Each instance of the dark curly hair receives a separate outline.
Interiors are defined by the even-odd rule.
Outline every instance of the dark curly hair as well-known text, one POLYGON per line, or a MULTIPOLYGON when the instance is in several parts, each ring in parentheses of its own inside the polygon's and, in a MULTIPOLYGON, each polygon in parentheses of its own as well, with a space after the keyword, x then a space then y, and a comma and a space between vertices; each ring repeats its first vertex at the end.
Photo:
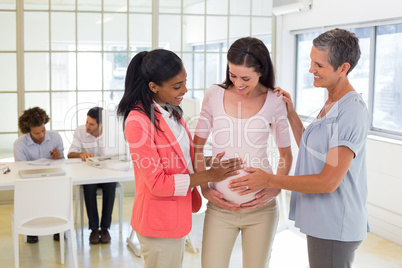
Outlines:
POLYGON ((23 134, 30 133, 32 127, 38 127, 43 125, 49 122, 50 118, 49 117, 44 110, 38 107, 34 107, 24 111, 22 115, 19 117, 18 122, 18 126, 23 134))

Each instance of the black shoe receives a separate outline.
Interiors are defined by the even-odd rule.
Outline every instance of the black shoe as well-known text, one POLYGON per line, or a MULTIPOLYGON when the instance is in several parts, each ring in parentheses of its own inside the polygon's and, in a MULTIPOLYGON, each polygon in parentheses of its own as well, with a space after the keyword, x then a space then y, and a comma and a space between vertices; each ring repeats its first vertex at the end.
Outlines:
POLYGON ((27 239, 27 243, 37 243, 38 241, 38 236, 29 236, 28 234, 27 239))
POLYGON ((90 244, 99 244, 100 240, 100 234, 99 230, 96 230, 96 229, 92 231, 89 238, 90 244))
MULTIPOLYGON (((60 241, 60 237, 59 233, 56 233, 56 235, 55 233, 53 237, 54 241, 60 241)), ((64 239, 67 239, 65 233, 64 234, 64 239)))
POLYGON ((100 233, 100 241, 103 245, 104 244, 110 243, 111 239, 110 235, 107 229, 102 229, 100 233))

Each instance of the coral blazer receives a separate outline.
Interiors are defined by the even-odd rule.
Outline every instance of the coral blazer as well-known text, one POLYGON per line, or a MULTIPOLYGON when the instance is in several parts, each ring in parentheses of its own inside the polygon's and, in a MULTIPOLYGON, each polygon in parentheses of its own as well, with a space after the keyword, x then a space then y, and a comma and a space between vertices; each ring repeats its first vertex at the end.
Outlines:
MULTIPOLYGON (((192 225, 192 212, 197 212, 201 206, 201 197, 196 187, 192 190, 188 190, 186 196, 175 196, 175 180, 173 175, 178 174, 190 174, 179 144, 166 122, 160 114, 155 112, 155 117, 159 122, 159 126, 162 131, 158 131, 146 115, 138 111, 131 111, 125 121, 125 136, 130 147, 130 152, 133 163, 134 170, 136 191, 131 220, 131 226, 135 231, 144 236, 164 238, 180 238, 185 236, 190 232, 192 225)), ((184 127, 190 140, 190 154, 193 161, 194 155, 194 148, 191 136, 183 118, 179 121, 184 127)))

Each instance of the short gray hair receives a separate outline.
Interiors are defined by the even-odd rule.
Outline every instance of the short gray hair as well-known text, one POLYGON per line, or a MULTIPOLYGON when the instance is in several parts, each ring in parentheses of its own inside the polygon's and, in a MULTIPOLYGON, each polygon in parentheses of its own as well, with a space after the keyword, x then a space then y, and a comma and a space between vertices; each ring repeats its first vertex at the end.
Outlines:
POLYGON ((350 68, 347 73, 348 74, 352 71, 357 64, 360 57, 361 53, 359 45, 359 40, 354 33, 348 31, 343 29, 336 28, 321 34, 313 40, 313 44, 317 49, 322 50, 328 51, 328 56, 327 60, 336 71, 343 63, 347 62, 350 64, 350 68))

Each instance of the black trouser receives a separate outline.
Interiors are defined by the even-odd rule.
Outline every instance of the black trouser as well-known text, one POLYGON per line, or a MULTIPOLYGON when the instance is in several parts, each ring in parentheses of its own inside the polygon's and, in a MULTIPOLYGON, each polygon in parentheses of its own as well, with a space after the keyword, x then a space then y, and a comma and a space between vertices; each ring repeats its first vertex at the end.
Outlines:
POLYGON ((115 195, 116 183, 105 183, 101 184, 94 184, 84 185, 84 194, 87 213, 89 224, 89 229, 94 230, 99 229, 99 218, 97 204, 97 196, 96 192, 98 188, 102 188, 103 195, 102 210, 102 215, 100 225, 101 229, 109 229, 111 224, 113 208, 115 199, 115 195))

